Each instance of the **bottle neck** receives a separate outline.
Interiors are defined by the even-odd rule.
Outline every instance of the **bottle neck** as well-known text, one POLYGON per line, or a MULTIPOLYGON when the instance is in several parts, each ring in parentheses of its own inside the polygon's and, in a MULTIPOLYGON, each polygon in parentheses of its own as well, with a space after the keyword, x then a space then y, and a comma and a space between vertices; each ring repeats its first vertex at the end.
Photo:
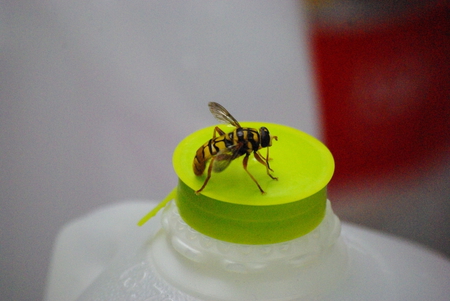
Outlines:
POLYGON ((166 206, 162 218, 162 224, 167 234, 168 241, 177 252, 189 260, 198 263, 208 265, 227 272, 248 273, 255 273, 268 271, 281 265, 293 268, 306 265, 313 261, 320 260, 321 256, 327 253, 328 249, 336 243, 340 235, 341 224, 338 218, 333 212, 329 201, 327 201, 326 213, 322 222, 313 230, 307 234, 292 240, 280 243, 264 245, 250 245, 231 243, 215 239, 198 232, 185 223, 179 214, 175 202, 171 202, 166 206))

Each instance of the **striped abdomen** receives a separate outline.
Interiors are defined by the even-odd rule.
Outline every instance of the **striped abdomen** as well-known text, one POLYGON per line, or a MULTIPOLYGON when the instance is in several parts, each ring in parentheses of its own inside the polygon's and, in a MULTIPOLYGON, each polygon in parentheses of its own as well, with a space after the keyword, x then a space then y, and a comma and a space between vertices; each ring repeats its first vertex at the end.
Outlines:
POLYGON ((220 150, 232 145, 232 141, 227 139, 227 134, 210 140, 204 144, 198 149, 194 158, 193 165, 194 174, 198 176, 204 173, 207 161, 213 156, 217 154, 220 150))

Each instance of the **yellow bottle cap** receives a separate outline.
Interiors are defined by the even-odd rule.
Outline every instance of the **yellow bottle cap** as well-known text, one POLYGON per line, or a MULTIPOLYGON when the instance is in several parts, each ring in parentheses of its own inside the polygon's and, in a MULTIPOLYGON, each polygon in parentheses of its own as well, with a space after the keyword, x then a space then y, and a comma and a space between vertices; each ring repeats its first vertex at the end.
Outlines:
MULTIPOLYGON (((208 164, 203 176, 195 176, 192 166, 196 150, 213 136, 214 126, 202 129, 186 137, 176 148, 173 157, 173 165, 179 179, 175 200, 180 214, 184 221, 194 229, 208 236, 225 241, 244 244, 268 244, 277 243, 297 238, 313 230, 323 219, 326 206, 326 187, 334 171, 334 161, 330 152, 320 141, 305 133, 290 127, 276 124, 253 122, 242 122, 241 126, 259 129, 262 125, 267 127, 272 135, 278 136, 278 141, 274 141, 270 149, 270 166, 274 170, 273 174, 279 181, 271 179, 266 172, 266 168, 251 155, 248 164, 248 170, 256 179, 266 193, 262 195, 257 186, 242 167, 243 156, 236 159, 223 172, 213 173, 207 185, 199 196, 194 192, 202 186, 206 176, 208 164)), ((233 131, 233 126, 218 126, 227 133, 233 131)), ((267 149, 260 149, 260 154, 265 157, 267 149)))

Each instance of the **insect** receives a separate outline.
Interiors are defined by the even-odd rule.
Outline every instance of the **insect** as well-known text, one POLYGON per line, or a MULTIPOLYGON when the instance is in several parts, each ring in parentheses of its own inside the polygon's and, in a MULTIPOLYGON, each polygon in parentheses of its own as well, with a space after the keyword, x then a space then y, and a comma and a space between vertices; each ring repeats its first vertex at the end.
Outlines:
POLYGON ((213 132, 213 138, 202 145, 197 151, 193 161, 193 170, 196 176, 202 175, 206 167, 207 161, 210 160, 206 178, 200 189, 195 192, 199 194, 206 186, 211 177, 212 172, 221 172, 226 169, 233 160, 245 154, 243 165, 244 169, 255 183, 263 194, 265 193, 253 175, 248 171, 247 167, 249 156, 253 153, 256 160, 266 167, 267 175, 273 179, 278 180, 278 178, 271 175, 270 171, 274 172, 269 165, 269 148, 272 144, 272 139, 278 140, 277 136, 271 136, 267 127, 262 127, 258 130, 253 128, 241 127, 238 121, 221 105, 215 102, 211 102, 208 104, 211 112, 216 119, 222 122, 228 123, 236 128, 231 132, 226 133, 216 126, 213 132), (261 148, 267 148, 267 154, 265 158, 258 153, 261 148))

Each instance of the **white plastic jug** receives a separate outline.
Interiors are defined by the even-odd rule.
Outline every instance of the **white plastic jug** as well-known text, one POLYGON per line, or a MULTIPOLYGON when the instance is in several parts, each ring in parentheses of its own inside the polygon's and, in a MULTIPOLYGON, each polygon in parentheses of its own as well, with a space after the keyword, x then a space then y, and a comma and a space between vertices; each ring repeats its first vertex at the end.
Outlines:
MULTIPOLYGON (((207 268, 190 271, 190 267, 203 266, 185 251, 182 255, 179 242, 174 248, 169 236, 179 235, 191 243, 198 243, 217 252, 209 256, 218 260, 229 258, 235 253, 253 263, 258 260, 261 265, 280 262, 284 259, 276 256, 283 252, 290 255, 289 248, 300 245, 300 240, 278 245, 253 247, 209 240, 185 225, 176 233, 169 233, 165 228, 168 224, 175 227, 179 224, 175 204, 171 203, 168 208, 137 231, 135 223, 144 213, 155 206, 156 202, 128 201, 103 208, 70 223, 62 229, 55 244, 45 301, 72 300, 313 300, 447 300, 450 295, 450 262, 444 257, 413 243, 368 229, 344 223, 339 236, 339 221, 328 206, 326 220, 318 227, 323 228, 322 234, 314 230, 309 240, 321 235, 336 243, 318 256, 299 258, 298 274, 291 277, 281 284, 275 280, 262 269, 246 273, 241 269, 216 270, 216 278, 203 282, 202 271, 213 272, 207 268), (192 292, 196 286, 214 293, 215 296, 201 296, 192 292), (261 291, 251 291, 259 282, 249 284, 244 280, 249 276, 250 280, 261 279, 260 285, 261 291), (220 276, 228 276, 228 282, 217 282, 220 276), (334 259, 334 263, 324 269, 324 264, 334 259), (192 287, 188 293, 185 287, 192 287), (155 241, 160 249, 155 249, 155 241), (226 254, 222 258, 218 254, 226 254), (176 282, 182 280, 182 285, 176 282)), ((283 265, 271 267, 281 274, 287 268, 283 265)), ((319 246, 311 244, 309 251, 319 246)))

